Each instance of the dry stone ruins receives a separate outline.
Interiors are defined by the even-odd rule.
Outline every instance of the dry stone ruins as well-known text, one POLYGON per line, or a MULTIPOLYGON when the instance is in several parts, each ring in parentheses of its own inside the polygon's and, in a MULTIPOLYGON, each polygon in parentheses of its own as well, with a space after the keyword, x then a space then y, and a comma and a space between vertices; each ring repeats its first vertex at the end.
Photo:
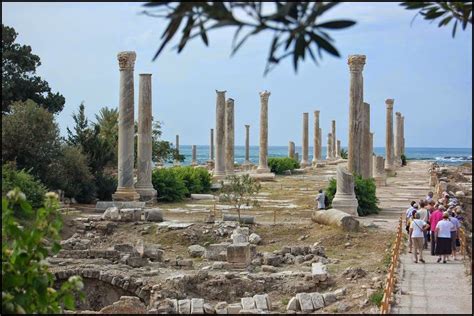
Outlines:
MULTIPOLYGON (((99 201, 94 211, 99 213, 76 217, 68 224, 75 232, 62 242, 63 248, 57 257, 49 259, 58 281, 73 275, 84 276, 88 299, 78 309, 100 312, 203 314, 295 312, 344 312, 352 308, 369 311, 368 298, 361 299, 356 308, 346 304, 361 297, 355 292, 348 298, 348 289, 367 274, 363 269, 350 267, 338 274, 332 274, 326 265, 337 265, 343 258, 326 249, 319 241, 308 242, 315 231, 324 232, 336 232, 342 238, 338 245, 349 251, 352 246, 350 234, 360 232, 362 225, 357 210, 358 204, 354 191, 354 173, 376 180, 377 187, 385 187, 388 175, 393 175, 400 166, 405 144, 403 127, 405 118, 396 111, 396 129, 393 133, 393 99, 386 99, 386 158, 373 154, 374 135, 370 130, 370 105, 364 101, 362 72, 367 58, 363 55, 351 55, 348 59, 350 78, 349 92, 348 159, 341 158, 341 142, 336 135, 336 120, 331 120, 331 131, 327 134, 327 157, 322 158, 322 129, 320 125, 320 110, 313 110, 313 160, 309 160, 309 112, 303 112, 301 168, 290 179, 317 179, 322 187, 331 176, 336 178, 338 187, 330 210, 303 209, 309 214, 303 228, 313 233, 300 235, 297 240, 276 242, 277 232, 272 230, 277 221, 275 210, 271 221, 259 220, 262 211, 279 208, 292 219, 298 221, 290 209, 299 207, 275 197, 271 191, 259 193, 258 199, 263 204, 257 213, 242 214, 240 222, 216 194, 193 194, 184 204, 168 205, 165 213, 163 204, 157 204, 157 194, 152 185, 151 137, 152 127, 152 75, 143 73, 139 75, 137 180, 134 184, 134 64, 137 55, 133 52, 120 52, 118 56, 120 74, 119 103, 118 187, 111 201, 99 201)), ((227 98, 225 90, 216 90, 215 125, 210 131, 210 149, 206 164, 197 161, 197 145, 192 146, 192 167, 209 169, 215 183, 226 180, 226 176, 248 174, 274 190, 278 187, 284 192, 287 183, 274 175, 268 166, 269 104, 270 91, 260 91, 259 160, 256 166, 250 160, 250 125, 245 125, 245 161, 242 167, 234 163, 235 133, 243 131, 235 125, 234 106, 238 106, 238 100, 227 98)), ((381 287, 383 275, 374 275, 364 288, 369 295, 381 287)), ((290 194, 314 205, 314 195, 299 189, 290 194)), ((289 141, 288 157, 298 159, 294 141, 289 141)), ((301 234, 295 229, 286 238, 301 234)), ((179 135, 176 135, 176 148, 179 152, 179 135)), ((242 210, 251 212, 252 206, 246 205, 242 210)), ((361 238, 372 233, 366 231, 361 238)))

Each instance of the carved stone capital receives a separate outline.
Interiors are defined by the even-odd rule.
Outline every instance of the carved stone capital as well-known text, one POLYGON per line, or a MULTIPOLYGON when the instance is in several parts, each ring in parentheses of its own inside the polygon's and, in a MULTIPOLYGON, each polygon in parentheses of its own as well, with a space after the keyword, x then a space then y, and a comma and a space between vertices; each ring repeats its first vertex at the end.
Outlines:
POLYGON ((394 99, 387 99, 386 98, 385 103, 387 107, 387 109, 393 109, 394 99))
POLYGON ((229 97, 226 101, 226 104, 230 104, 233 105, 234 103, 234 99, 230 98, 229 97))
POLYGON ((365 64, 366 58, 366 56, 364 55, 349 55, 348 59, 348 63, 350 71, 353 72, 362 72, 365 64))
POLYGON ((136 57, 136 53, 133 51, 125 51, 117 54, 117 58, 119 63, 119 69, 122 70, 129 69, 133 70, 134 68, 136 57))
POLYGON ((246 129, 249 129, 250 127, 250 125, 244 125, 246 129))
POLYGON ((265 91, 259 93, 261 101, 267 102, 271 93, 269 91, 265 90, 265 91))
POLYGON ((218 95, 223 94, 227 93, 226 92, 226 90, 220 91, 216 89, 217 90, 215 90, 218 95))

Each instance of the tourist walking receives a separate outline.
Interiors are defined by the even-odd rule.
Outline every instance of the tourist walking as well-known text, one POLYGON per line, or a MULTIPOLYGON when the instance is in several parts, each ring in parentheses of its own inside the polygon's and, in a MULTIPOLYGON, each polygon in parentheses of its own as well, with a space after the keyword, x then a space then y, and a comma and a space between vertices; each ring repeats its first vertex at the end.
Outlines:
POLYGON ((459 220, 455 217, 452 211, 448 211, 449 219, 449 220, 453 225, 450 232, 451 234, 451 242, 452 254, 452 258, 453 260, 457 260, 456 255, 456 241, 459 237, 459 232, 460 224, 459 220))
POLYGON ((431 244, 431 255, 433 256, 435 255, 436 239, 436 232, 435 234, 436 227, 439 221, 442 220, 443 216, 444 206, 437 204, 436 204, 433 209, 434 209, 430 216, 430 224, 431 244))
MULTIPOLYGON (((428 223, 429 219, 429 213, 427 209, 425 208, 426 204, 427 203, 423 200, 422 199, 419 203, 419 205, 420 209, 416 212, 420 215, 420 219, 424 221, 426 223, 428 223)), ((427 249, 428 245, 428 242, 427 238, 428 232, 426 231, 424 231, 424 246, 423 244, 424 249, 427 249)))
POLYGON ((428 226, 426 222, 420 219, 420 215, 418 212, 414 214, 412 222, 410 228, 410 233, 412 241, 414 247, 413 254, 415 263, 418 263, 418 253, 420 262, 425 263, 423 257, 424 235, 425 230, 427 230, 428 226))
POLYGON ((436 248, 435 252, 439 257, 437 261, 439 263, 443 258, 443 263, 446 263, 449 256, 452 252, 451 245, 451 230, 453 223, 449 219, 449 214, 444 211, 442 220, 438 222, 435 230, 436 234, 436 248))
POLYGON ((317 206, 319 210, 324 210, 326 207, 326 202, 325 204, 326 196, 323 190, 321 189, 320 188, 319 192, 316 197, 316 201, 318 205, 317 206))
POLYGON ((425 201, 429 203, 430 202, 433 200, 433 192, 430 191, 427 196, 426 195, 425 201))
POLYGON ((412 253, 412 248, 413 248, 410 231, 410 226, 413 218, 413 214, 416 213, 418 206, 415 201, 413 201, 410 203, 410 207, 406 210, 406 220, 405 225, 406 223, 406 229, 407 233, 409 236, 409 253, 412 253))

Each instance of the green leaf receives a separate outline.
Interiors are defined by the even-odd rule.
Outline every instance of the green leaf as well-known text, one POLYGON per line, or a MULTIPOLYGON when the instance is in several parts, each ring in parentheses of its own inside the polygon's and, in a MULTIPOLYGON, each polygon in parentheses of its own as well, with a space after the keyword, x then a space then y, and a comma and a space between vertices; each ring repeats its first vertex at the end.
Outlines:
POLYGON ((449 16, 441 20, 439 24, 438 23, 438 27, 440 27, 449 23, 452 18, 452 16, 449 16))
POLYGON ((309 33, 313 41, 317 44, 319 48, 321 48, 325 50, 331 54, 335 56, 340 57, 340 55, 339 53, 334 46, 333 46, 326 40, 315 33, 309 33))
POLYGON ((336 21, 327 22, 320 24, 318 24, 313 27, 316 27, 334 29, 339 29, 346 28, 352 26, 356 23, 355 21, 347 20, 338 20, 336 21))
POLYGON ((245 35, 237 45, 235 48, 234 47, 231 53, 231 56, 233 56, 242 45, 248 38, 249 37, 258 33, 264 29, 266 28, 263 26, 258 26, 252 31, 245 35))
POLYGON ((189 15, 187 23, 183 31, 183 35, 179 44, 178 49, 178 53, 180 53, 186 44, 190 34, 191 30, 194 25, 194 17, 189 15))
POLYGON ((169 41, 173 36, 179 27, 181 23, 183 17, 179 15, 179 17, 172 19, 169 24, 162 36, 162 38, 167 34, 166 38, 165 39, 162 43, 152 60, 154 61, 159 55, 169 41))
POLYGON ((452 35, 453 39, 455 36, 456 30, 458 22, 458 20, 456 20, 453 28, 452 35))

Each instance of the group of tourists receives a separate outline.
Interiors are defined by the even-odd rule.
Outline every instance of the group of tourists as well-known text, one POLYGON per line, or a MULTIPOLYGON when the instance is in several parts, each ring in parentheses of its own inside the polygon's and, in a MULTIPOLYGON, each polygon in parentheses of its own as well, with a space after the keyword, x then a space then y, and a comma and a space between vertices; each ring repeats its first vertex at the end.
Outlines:
POLYGON ((406 229, 409 236, 409 253, 413 253, 414 263, 425 263, 423 256, 423 250, 428 249, 428 244, 430 244, 431 256, 438 256, 437 262, 447 263, 450 259, 457 260, 456 253, 457 247, 460 247, 459 232, 463 218, 461 215, 462 211, 457 198, 447 192, 442 192, 442 198, 436 201, 433 197, 433 192, 429 192, 426 197, 418 202, 412 201, 410 206, 406 211, 406 229))

